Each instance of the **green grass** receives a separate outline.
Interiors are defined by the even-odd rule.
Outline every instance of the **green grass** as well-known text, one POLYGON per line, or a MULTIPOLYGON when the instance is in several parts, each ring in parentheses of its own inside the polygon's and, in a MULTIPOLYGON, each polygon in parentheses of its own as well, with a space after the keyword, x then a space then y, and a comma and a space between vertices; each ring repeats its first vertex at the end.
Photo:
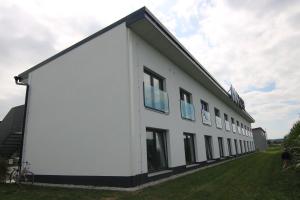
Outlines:
POLYGON ((55 188, 31 186, 0 185, 0 199, 10 200, 17 199, 28 200, 37 199, 48 200, 52 199, 71 200, 79 199, 83 200, 102 199, 154 199, 158 200, 163 199, 199 199, 203 200, 208 199, 237 199, 241 200, 246 199, 256 199, 260 200, 273 199, 300 199, 300 174, 292 170, 282 171, 281 167, 280 150, 278 147, 269 148, 267 152, 258 153, 211 168, 207 169, 170 181, 154 186, 135 192, 119 192, 95 190, 73 189, 55 188))

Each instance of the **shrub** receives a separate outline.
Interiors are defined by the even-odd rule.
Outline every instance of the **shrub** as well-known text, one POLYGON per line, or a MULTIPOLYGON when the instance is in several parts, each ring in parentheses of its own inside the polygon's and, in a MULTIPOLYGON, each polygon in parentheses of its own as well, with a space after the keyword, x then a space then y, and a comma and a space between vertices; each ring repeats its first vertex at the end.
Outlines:
POLYGON ((293 126, 290 131, 290 132, 286 137, 285 135, 284 142, 284 147, 290 152, 292 156, 292 160, 295 165, 295 166, 299 166, 297 168, 299 167, 300 159, 300 121, 297 121, 293 126))
POLYGON ((5 158, 0 157, 0 182, 5 182, 8 171, 8 167, 7 160, 3 159, 5 158))

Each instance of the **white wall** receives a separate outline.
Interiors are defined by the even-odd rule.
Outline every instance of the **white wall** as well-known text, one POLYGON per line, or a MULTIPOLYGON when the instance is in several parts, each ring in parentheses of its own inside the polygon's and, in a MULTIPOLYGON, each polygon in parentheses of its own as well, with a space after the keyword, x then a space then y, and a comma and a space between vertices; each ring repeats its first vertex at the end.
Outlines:
POLYGON ((31 162, 31 169, 35 174, 60 175, 126 176, 131 175, 130 140, 130 103, 128 57, 128 47, 126 33, 127 29, 124 23, 115 28, 82 45, 36 70, 30 73, 29 79, 30 89, 28 107, 24 153, 23 160, 31 162))
POLYGON ((206 157, 204 139, 204 135, 209 135, 213 137, 213 154, 214 158, 219 158, 218 137, 223 137, 225 153, 228 156, 227 138, 231 138, 232 153, 235 154, 234 139, 252 141, 252 137, 245 136, 226 131, 225 132, 224 113, 226 113, 231 125, 231 117, 248 126, 251 127, 249 123, 196 81, 189 76, 178 67, 159 52, 153 48, 136 34, 129 30, 129 35, 132 41, 132 49, 131 53, 133 56, 132 64, 134 69, 135 85, 135 97, 139 103, 135 110, 135 115, 140 124, 139 131, 134 131, 135 138, 140 138, 140 143, 137 142, 136 149, 141 148, 141 155, 138 155, 142 166, 136 168, 136 173, 147 173, 146 134, 146 127, 152 127, 168 130, 168 145, 169 167, 173 167, 185 165, 185 159, 183 137, 183 132, 187 132, 196 134, 196 159, 198 162, 205 161, 206 157), (166 88, 169 98, 169 107, 170 111, 167 115, 144 108, 143 97, 143 72, 144 66, 152 70, 162 76, 166 79, 166 88), (179 88, 183 88, 192 94, 193 103, 195 108, 195 121, 182 120, 180 110, 180 101, 179 88), (207 126, 202 123, 201 112, 201 106, 200 101, 201 99, 209 103, 209 109, 212 121, 212 126, 207 126), (215 123, 214 106, 220 110, 223 124, 223 129, 217 129, 215 123))

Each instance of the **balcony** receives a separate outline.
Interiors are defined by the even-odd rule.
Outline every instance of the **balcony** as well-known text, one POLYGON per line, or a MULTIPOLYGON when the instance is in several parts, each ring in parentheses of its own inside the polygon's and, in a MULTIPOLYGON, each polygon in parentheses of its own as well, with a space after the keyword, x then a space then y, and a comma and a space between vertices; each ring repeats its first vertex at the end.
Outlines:
POLYGON ((226 121, 225 119, 225 129, 226 131, 230 131, 230 126, 229 121, 226 121))
POLYGON ((187 103, 186 101, 182 101, 181 99, 180 103, 181 109, 181 117, 185 119, 193 120, 194 122, 195 118, 195 113, 193 104, 187 103))
POLYGON ((202 120, 203 124, 210 125, 211 125, 211 122, 210 113, 204 110, 202 110, 202 120))
POLYGON ((216 116, 216 127, 222 129, 222 121, 220 117, 216 116))
POLYGON ((145 107, 166 113, 170 112, 169 111, 169 102, 168 95, 166 92, 154 87, 150 86, 144 86, 144 103, 145 107))
POLYGON ((236 125, 234 124, 232 124, 232 129, 233 133, 236 133, 236 125))

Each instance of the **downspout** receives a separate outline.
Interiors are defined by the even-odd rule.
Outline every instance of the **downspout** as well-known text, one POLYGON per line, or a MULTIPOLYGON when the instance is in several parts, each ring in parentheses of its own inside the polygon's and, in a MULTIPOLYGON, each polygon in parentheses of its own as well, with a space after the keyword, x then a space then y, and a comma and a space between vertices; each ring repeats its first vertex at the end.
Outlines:
POLYGON ((18 167, 20 171, 22 167, 23 150, 24 143, 24 139, 26 120, 27 104, 28 100, 29 86, 27 83, 20 82, 22 81, 22 78, 17 76, 15 76, 14 79, 15 79, 15 83, 18 85, 26 86, 25 102, 24 109, 23 120, 22 131, 21 144, 19 155, 19 160, 18 167))

